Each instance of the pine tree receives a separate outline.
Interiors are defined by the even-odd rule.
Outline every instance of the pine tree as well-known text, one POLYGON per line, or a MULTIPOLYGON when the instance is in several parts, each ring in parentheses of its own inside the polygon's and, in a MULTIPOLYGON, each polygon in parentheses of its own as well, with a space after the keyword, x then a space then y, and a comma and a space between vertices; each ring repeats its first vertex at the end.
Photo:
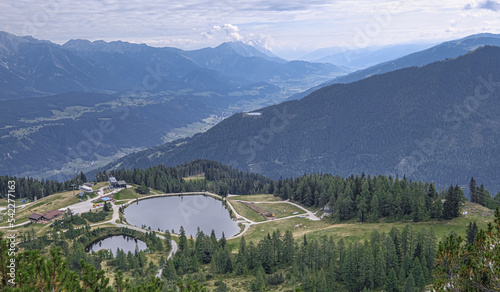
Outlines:
POLYGON ((384 250, 386 254, 385 259, 386 257, 386 271, 390 271, 392 269, 396 270, 399 269, 398 260, 398 256, 394 243, 394 241, 388 234, 385 240, 385 248, 384 250))
POLYGON ((293 263, 295 250, 294 243, 293 235, 291 231, 287 230, 285 233, 283 241, 283 256, 282 254, 284 264, 289 265, 293 263))
POLYGON ((365 287, 372 289, 374 288, 374 276, 375 270, 374 272, 375 266, 373 254, 373 253, 367 241, 363 246, 364 251, 362 256, 360 270, 360 277, 362 281, 362 285, 365 287))
POLYGON ((116 292, 123 292, 130 289, 131 287, 130 283, 128 278, 126 279, 123 278, 123 273, 120 269, 116 275, 115 273, 115 280, 114 285, 116 292))
POLYGON ((222 236, 220 240, 219 241, 220 246, 223 248, 225 248, 227 241, 225 237, 224 231, 223 233, 222 231, 222 236))
POLYGON ((83 260, 81 260, 80 264, 82 267, 82 285, 85 290, 96 291, 111 291, 110 287, 108 287, 109 282, 109 278, 104 277, 105 271, 103 270, 96 271, 93 265, 87 263, 83 260))
POLYGON ((476 184, 476 182, 472 176, 469 187, 470 195, 470 201, 474 203, 477 203, 478 201, 478 192, 476 184))
POLYGON ((380 204, 378 196, 376 192, 372 197, 370 204, 370 212, 369 217, 368 215, 370 221, 375 222, 380 218, 380 204))
POLYGON ((172 247, 172 242, 170 230, 166 229, 164 237, 165 237, 165 241, 166 251, 168 253, 171 251, 172 247))
POLYGON ((180 227, 179 238, 179 242, 178 246, 180 251, 182 252, 186 250, 187 250, 188 244, 186 235, 183 226, 180 227))
POLYGON ((424 290, 425 284, 425 278, 423 273, 421 264, 418 258, 415 258, 413 262, 412 267, 410 274, 413 275, 415 284, 415 286, 419 288, 417 289, 420 291, 424 290))
POLYGON ((431 218, 436 219, 442 219, 443 217, 443 204, 440 198, 437 198, 432 205, 431 216, 431 218))
POLYGON ((478 231, 478 227, 476 223, 476 221, 473 222, 475 223, 469 222, 469 224, 466 231, 467 235, 466 236, 466 244, 473 244, 474 242, 474 240, 478 231))
POLYGON ((456 187, 450 186, 446 194, 446 200, 443 206, 443 218, 447 220, 458 217, 459 215, 459 205, 461 200, 460 195, 461 197, 461 190, 460 190, 457 185, 456 187))
POLYGON ((415 286, 414 278, 412 274, 413 273, 410 273, 406 280, 406 283, 403 290, 405 292, 414 292, 416 291, 415 286))
POLYGON ((489 199, 491 199, 491 197, 489 193, 485 188, 483 184, 481 184, 477 192, 478 192, 477 197, 477 203, 481 205, 485 206, 489 199))
POLYGON ((399 292, 400 290, 399 291, 398 281, 394 269, 391 269, 388 276, 385 288, 385 292, 399 292))
POLYGON ((259 292, 264 291, 265 287, 266 279, 267 279, 265 275, 264 269, 261 267, 258 268, 254 279, 251 283, 251 291, 255 292, 259 292))

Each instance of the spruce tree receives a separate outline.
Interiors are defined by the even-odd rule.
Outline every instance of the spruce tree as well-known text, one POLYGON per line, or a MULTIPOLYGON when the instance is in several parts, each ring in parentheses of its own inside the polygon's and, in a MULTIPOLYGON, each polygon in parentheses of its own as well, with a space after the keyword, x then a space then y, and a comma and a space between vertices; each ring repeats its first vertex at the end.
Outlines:
POLYGON ((410 274, 412 274, 414 278, 415 286, 419 288, 417 289, 420 291, 424 290, 425 284, 425 278, 423 273, 421 264, 418 258, 415 258, 413 262, 412 268, 410 274))
POLYGON ((447 192, 445 198, 446 200, 443 205, 443 218, 447 220, 449 220, 455 218, 459 216, 459 205, 461 200, 460 196, 461 194, 461 190, 460 190, 457 185, 456 187, 450 186, 450 187, 447 192))
POLYGON ((164 268, 162 274, 167 280, 174 280, 178 278, 177 273, 172 259, 168 259, 164 268))
POLYGON ((470 195, 470 201, 473 203, 477 203, 478 201, 478 192, 476 184, 476 182, 472 176, 469 187, 470 195))
POLYGON ((180 251, 182 251, 187 250, 188 244, 187 239, 184 228, 181 225, 180 229, 179 242, 178 246, 180 251))
POLYGON ((395 273, 394 269, 391 269, 388 276, 385 287, 385 292, 399 292, 398 279, 397 281, 396 272, 395 273))
POLYGON ((475 223, 469 222, 469 224, 466 231, 467 235, 466 236, 466 244, 473 244, 474 242, 474 240, 478 231, 478 227, 476 223, 476 221, 473 222, 475 223))
POLYGON ((404 287, 403 292, 414 292, 416 291, 415 286, 414 278, 412 274, 413 273, 410 273, 406 280, 406 283, 404 287))

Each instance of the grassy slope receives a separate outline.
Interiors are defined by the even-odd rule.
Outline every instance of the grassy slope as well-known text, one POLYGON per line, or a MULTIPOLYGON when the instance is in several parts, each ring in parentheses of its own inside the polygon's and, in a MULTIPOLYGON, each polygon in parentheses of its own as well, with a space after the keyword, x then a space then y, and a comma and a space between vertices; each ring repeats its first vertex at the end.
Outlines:
MULTIPOLYGON (((16 224, 22 223, 28 221, 28 216, 34 213, 43 213, 54 210, 60 209, 79 202, 78 196, 73 196, 73 191, 70 191, 51 195, 38 200, 35 202, 23 208, 17 208, 15 214, 16 224)), ((7 224, 6 216, 3 216, 3 218, 0 222, 0 226, 6 226, 7 224)))
POLYGON ((272 195, 268 194, 258 194, 254 195, 246 195, 234 196, 228 197, 228 199, 233 200, 237 200, 253 202, 261 202, 276 201, 280 201, 281 199, 272 195))
POLYGON ((196 175, 182 178, 186 181, 197 180, 201 180, 205 179, 205 175, 206 174, 203 173, 196 175))
POLYGON ((286 203, 260 203, 255 205, 262 209, 273 214, 275 214, 276 218, 281 218, 291 216, 294 214, 292 213, 298 212, 298 214, 305 214, 304 210, 301 209, 293 205, 286 203))
MULTIPOLYGON (((412 221, 404 222, 361 223, 354 221, 343 223, 336 223, 326 218, 320 221, 312 221, 307 219, 295 218, 273 221, 251 226, 244 236, 247 242, 252 241, 256 243, 269 233, 279 229, 282 234, 288 230, 292 231, 295 237, 298 241, 305 233, 308 239, 318 239, 324 236, 331 236, 336 240, 342 238, 349 242, 360 240, 368 239, 373 230, 377 230, 380 232, 389 232, 392 227, 402 229, 408 223, 416 230, 423 228, 432 228, 438 239, 439 240, 448 235, 451 231, 455 231, 460 236, 465 237, 467 226, 469 222, 476 221, 479 227, 485 229, 488 223, 493 222, 493 211, 481 206, 467 202, 463 208, 468 214, 449 221, 436 221, 420 222, 416 223, 412 221), (302 227, 294 228, 297 224, 302 224, 302 227)), ((239 246, 240 238, 235 238, 228 241, 231 246, 236 249, 239 246)))
POLYGON ((136 192, 135 189, 136 188, 126 188, 115 194, 115 200, 119 201, 124 200, 136 199, 137 198, 145 197, 145 195, 142 195, 136 192))
POLYGON ((245 217, 246 218, 251 220, 255 222, 260 222, 265 221, 265 218, 247 206, 240 202, 232 201, 231 202, 232 206, 234 207, 237 213, 245 217))

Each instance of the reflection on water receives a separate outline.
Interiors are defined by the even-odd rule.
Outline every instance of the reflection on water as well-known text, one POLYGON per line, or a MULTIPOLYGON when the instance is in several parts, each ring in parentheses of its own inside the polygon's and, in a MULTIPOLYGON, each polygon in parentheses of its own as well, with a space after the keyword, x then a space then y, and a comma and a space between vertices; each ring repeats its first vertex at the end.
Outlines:
POLYGON ((111 249, 115 256, 117 248, 122 249, 126 254, 130 250, 133 254, 137 247, 139 251, 147 248, 147 245, 142 241, 130 236, 124 235, 115 235, 117 236, 112 236, 98 241, 87 247, 85 251, 89 252, 93 251, 96 252, 102 249, 111 249))
POLYGON ((183 226, 187 235, 191 235, 196 236, 198 226, 207 235, 214 229, 218 238, 222 237, 222 231, 227 238, 238 233, 240 229, 237 224, 230 216, 229 212, 225 207, 222 202, 209 196, 197 195, 189 196, 177 196, 161 197, 143 200, 132 204, 125 209, 125 216, 128 223, 140 227, 151 228, 151 230, 158 230, 158 228, 162 231, 169 230, 178 233, 181 226, 183 226))

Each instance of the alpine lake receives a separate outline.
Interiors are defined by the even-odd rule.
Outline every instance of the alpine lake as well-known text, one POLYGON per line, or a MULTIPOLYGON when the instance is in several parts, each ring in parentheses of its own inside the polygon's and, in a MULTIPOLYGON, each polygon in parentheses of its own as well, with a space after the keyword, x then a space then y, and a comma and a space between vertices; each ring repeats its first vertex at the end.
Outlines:
POLYGON ((229 211, 221 201, 206 195, 182 195, 178 196, 172 196, 158 197, 137 201, 125 208, 124 216, 129 224, 147 229, 164 231, 168 230, 174 233, 178 233, 182 225, 187 236, 196 236, 198 229, 209 235, 214 230, 217 238, 221 238, 223 232, 226 237, 232 237, 240 232, 240 228, 236 222, 231 218, 229 211))

